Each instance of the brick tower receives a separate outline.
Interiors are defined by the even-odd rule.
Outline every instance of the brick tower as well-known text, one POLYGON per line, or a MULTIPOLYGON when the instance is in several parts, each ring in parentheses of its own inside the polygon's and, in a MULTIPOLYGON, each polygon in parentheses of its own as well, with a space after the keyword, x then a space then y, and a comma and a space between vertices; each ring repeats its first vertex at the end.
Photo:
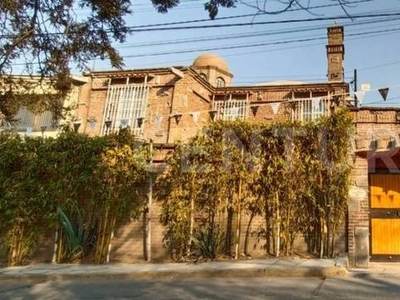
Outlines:
POLYGON ((344 54, 344 43, 343 45, 344 35, 343 26, 334 25, 327 28, 328 41, 328 45, 326 47, 328 63, 328 72, 327 76, 328 78, 328 82, 344 82, 344 72, 343 68, 344 54))

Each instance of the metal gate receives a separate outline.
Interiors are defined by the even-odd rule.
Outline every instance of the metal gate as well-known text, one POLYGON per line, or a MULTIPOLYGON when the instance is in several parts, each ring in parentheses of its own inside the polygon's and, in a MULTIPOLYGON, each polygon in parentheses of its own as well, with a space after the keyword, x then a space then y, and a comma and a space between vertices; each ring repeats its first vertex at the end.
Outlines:
POLYGON ((370 174, 370 227, 371 231, 370 240, 370 250, 371 260, 390 261, 400 261, 400 174, 370 174))

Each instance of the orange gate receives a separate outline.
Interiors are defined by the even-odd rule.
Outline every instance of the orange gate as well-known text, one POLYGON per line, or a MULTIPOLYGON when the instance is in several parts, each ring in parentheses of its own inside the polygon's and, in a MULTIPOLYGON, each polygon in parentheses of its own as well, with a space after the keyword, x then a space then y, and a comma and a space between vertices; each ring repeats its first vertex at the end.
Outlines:
POLYGON ((400 174, 370 174, 370 228, 371 232, 370 239, 370 247, 371 260, 381 260, 385 261, 396 260, 400 260, 400 174))

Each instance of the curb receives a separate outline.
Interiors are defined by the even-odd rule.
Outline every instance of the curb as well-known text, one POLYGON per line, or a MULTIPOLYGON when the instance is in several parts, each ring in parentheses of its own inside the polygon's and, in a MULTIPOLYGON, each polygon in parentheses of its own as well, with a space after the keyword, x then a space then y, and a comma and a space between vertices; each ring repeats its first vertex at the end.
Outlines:
POLYGON ((18 274, 0 274, 0 280, 43 280, 56 281, 76 279, 139 279, 176 278, 180 279, 198 277, 223 277, 227 278, 232 277, 341 277, 349 275, 347 269, 343 267, 328 267, 324 268, 293 268, 289 269, 271 268, 244 269, 200 270, 190 270, 172 271, 168 270, 154 271, 119 272, 97 273, 99 272, 91 273, 61 274, 47 274, 43 273, 31 274, 24 273, 18 274))

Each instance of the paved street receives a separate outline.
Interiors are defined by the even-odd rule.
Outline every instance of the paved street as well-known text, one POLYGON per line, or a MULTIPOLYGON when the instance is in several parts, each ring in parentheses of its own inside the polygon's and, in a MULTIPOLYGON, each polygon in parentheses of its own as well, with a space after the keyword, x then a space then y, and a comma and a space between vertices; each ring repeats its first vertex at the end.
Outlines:
POLYGON ((231 278, 197 278, 177 279, 172 278, 160 279, 96 279, 51 281, 41 280, 2 280, 0 284, 0 299, 131 299, 142 299, 146 300, 163 299, 215 299, 219 300, 238 299, 398 299, 400 294, 400 279, 396 277, 379 277, 366 275, 358 277, 340 277, 323 279, 314 277, 302 278, 267 278, 263 277, 253 278, 241 278, 237 277, 231 278))

